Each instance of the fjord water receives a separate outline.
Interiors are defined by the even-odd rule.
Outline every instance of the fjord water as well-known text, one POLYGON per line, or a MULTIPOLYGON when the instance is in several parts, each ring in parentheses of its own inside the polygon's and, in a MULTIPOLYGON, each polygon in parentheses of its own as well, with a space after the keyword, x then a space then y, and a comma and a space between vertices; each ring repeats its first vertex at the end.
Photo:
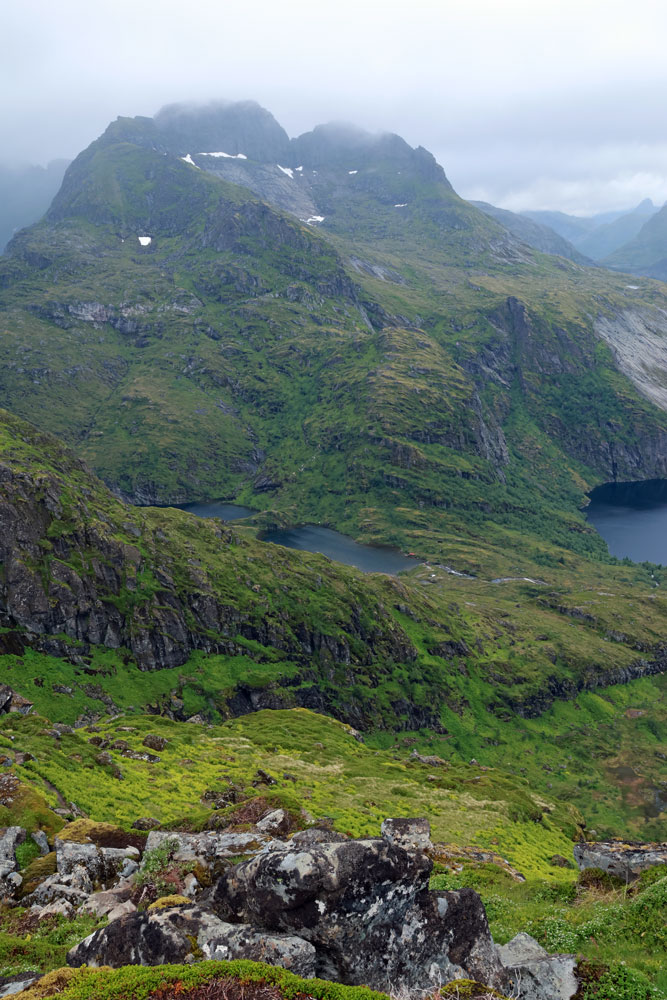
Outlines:
POLYGON ((418 560, 402 554, 399 550, 390 547, 365 545, 357 543, 351 538, 333 530, 315 525, 305 525, 297 528, 285 530, 278 529, 265 532, 260 536, 260 540, 291 548, 319 553, 339 562, 353 566, 366 572, 377 572, 395 575, 399 572, 413 568, 419 564, 418 560))
POLYGON ((605 540, 611 554, 619 558, 627 557, 637 562, 648 561, 667 565, 667 479, 657 479, 641 482, 607 483, 593 490, 590 495, 590 502, 585 512, 587 519, 605 540))

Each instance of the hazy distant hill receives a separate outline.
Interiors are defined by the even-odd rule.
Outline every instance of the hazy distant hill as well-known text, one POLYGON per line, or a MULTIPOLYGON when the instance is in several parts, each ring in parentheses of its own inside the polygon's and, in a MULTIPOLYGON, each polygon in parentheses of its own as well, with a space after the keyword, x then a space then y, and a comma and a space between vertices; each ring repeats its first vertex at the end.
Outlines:
POLYGON ((495 220, 501 223, 507 230, 530 246, 543 252, 558 255, 580 263, 590 263, 589 258, 576 249, 569 240, 560 235, 548 225, 535 221, 524 214, 517 214, 481 201, 470 201, 473 205, 495 220))
POLYGON ((645 199, 636 209, 608 223, 599 225, 581 240, 577 244, 578 250, 594 260, 601 260, 622 247, 636 236, 644 225, 658 210, 650 199, 645 199))
POLYGON ((646 199, 630 212, 618 211, 601 213, 588 217, 579 217, 556 211, 532 211, 520 213, 521 216, 548 227, 567 240, 584 256, 593 260, 600 260, 624 245, 638 233, 642 226, 658 209, 650 199, 646 199))
POLYGON ((9 167, 0 165, 0 253, 16 231, 36 221, 44 214, 61 184, 68 162, 64 160, 54 160, 46 168, 39 166, 9 167))
POLYGON ((667 280, 667 206, 665 206, 646 221, 635 237, 626 244, 605 258, 603 262, 607 267, 635 274, 667 280))

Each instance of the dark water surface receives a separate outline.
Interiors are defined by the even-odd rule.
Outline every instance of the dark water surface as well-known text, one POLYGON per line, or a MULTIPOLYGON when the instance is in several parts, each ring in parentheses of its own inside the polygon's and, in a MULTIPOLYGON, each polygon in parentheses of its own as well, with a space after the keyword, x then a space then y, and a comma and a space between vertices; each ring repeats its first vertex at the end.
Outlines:
POLYGON ((256 512, 249 508, 242 506, 228 503, 221 501, 211 501, 203 503, 193 503, 177 506, 181 509, 201 517, 217 517, 229 521, 244 518, 251 515, 256 512))
POLYGON ((307 525, 287 530, 274 530, 265 532, 260 536, 261 540, 294 549, 320 553, 332 559, 368 572, 379 572, 394 575, 403 570, 411 569, 419 564, 419 560, 403 555, 399 550, 389 547, 372 546, 359 544, 349 537, 330 529, 314 525, 307 525))
POLYGON ((611 483, 596 488, 590 495, 590 503, 585 511, 587 519, 605 540, 612 555, 620 558, 627 557, 637 562, 648 561, 667 565, 667 480, 657 479, 643 482, 611 483))

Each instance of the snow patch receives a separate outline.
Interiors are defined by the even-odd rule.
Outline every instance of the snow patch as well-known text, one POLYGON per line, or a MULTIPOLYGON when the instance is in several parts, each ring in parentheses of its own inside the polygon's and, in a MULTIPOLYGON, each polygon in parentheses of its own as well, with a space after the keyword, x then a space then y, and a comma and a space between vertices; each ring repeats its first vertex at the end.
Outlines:
POLYGON ((288 167, 284 167, 279 164, 277 164, 279 170, 283 172, 287 176, 291 179, 294 179, 294 173, 293 169, 288 167))
POLYGON ((631 285, 629 284, 625 286, 626 289, 637 290, 641 287, 637 285, 631 285))
POLYGON ((395 208, 400 208, 407 207, 407 203, 402 203, 394 205, 395 208))
POLYGON ((141 246, 147 246, 151 244, 152 240, 151 236, 138 236, 138 240, 141 246))
POLYGON ((197 169, 200 169, 194 161, 189 153, 185 156, 179 158, 190 165, 191 165, 197 169))
POLYGON ((351 170, 347 172, 350 175, 356 175, 358 172, 358 170, 351 170))
POLYGON ((299 166, 294 169, 298 172, 302 172, 303 170, 303 166, 299 166))
POLYGON ((307 219, 303 220, 307 225, 312 225, 316 223, 320 223, 324 221, 325 217, 321 216, 312 216, 307 219))
POLYGON ((225 158, 240 159, 245 160, 249 157, 242 153, 236 154, 231 154, 220 151, 216 152, 204 152, 196 154, 202 156, 209 156, 219 158, 225 158))

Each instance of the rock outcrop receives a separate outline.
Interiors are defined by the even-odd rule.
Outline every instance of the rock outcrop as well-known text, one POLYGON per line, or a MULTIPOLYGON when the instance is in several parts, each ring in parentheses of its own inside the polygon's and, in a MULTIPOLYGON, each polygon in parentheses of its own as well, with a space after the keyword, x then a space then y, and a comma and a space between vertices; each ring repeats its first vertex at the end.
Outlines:
POLYGON ((385 838, 314 844, 306 846, 277 845, 232 868, 218 881, 212 903, 222 920, 243 922, 270 934, 278 932, 295 935, 310 942, 316 950, 317 975, 349 984, 366 984, 380 990, 401 984, 410 987, 441 978, 471 977, 500 986, 506 979, 492 941, 480 896, 468 888, 455 892, 430 892, 427 886, 433 863, 421 852, 410 852, 385 838))
POLYGON ((612 842, 588 842, 577 844, 574 849, 575 860, 580 870, 598 868, 627 882, 636 880, 644 869, 657 865, 667 865, 667 843, 659 843, 648 844, 637 842, 610 841, 612 842))

